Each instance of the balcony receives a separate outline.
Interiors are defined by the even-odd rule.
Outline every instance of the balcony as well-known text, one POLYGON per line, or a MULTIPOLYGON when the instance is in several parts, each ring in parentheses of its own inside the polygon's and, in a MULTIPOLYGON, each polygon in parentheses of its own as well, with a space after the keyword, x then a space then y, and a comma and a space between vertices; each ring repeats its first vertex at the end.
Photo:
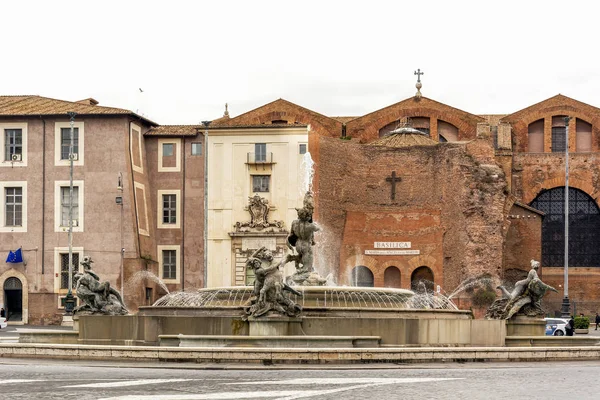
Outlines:
POLYGON ((247 164, 252 165, 271 165, 275 163, 273 160, 273 154, 272 152, 262 153, 249 153, 251 152, 247 153, 247 164))

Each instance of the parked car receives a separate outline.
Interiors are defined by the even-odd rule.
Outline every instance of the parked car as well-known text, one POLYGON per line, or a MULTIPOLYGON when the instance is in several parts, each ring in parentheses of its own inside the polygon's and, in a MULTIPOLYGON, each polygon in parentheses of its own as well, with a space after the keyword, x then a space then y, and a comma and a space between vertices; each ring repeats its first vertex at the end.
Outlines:
POLYGON ((556 318, 544 318, 546 325, 545 335, 564 336, 566 333, 566 326, 570 319, 556 318))
POLYGON ((7 327, 7 322, 6 318, 2 317, 0 317, 0 329, 3 329, 7 327))

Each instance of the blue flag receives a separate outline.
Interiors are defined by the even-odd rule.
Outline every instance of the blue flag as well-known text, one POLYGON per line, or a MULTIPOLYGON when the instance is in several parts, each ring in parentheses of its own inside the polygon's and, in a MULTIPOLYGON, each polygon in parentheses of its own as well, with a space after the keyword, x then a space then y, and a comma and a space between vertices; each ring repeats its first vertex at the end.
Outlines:
POLYGON ((16 252, 10 251, 9 250, 9 254, 6 260, 7 263, 22 263, 23 261, 22 251, 21 248, 20 248, 15 251, 16 252))

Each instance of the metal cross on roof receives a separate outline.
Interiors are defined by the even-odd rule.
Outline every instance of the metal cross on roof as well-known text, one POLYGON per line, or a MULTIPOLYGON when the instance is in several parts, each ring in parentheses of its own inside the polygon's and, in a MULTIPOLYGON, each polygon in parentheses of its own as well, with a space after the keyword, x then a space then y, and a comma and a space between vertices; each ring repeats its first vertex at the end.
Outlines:
POLYGON ((413 74, 418 76, 418 78, 417 82, 419 83, 421 82, 420 80, 420 76, 425 74, 423 73, 425 72, 421 72, 419 68, 418 70, 414 72, 415 73, 413 74))

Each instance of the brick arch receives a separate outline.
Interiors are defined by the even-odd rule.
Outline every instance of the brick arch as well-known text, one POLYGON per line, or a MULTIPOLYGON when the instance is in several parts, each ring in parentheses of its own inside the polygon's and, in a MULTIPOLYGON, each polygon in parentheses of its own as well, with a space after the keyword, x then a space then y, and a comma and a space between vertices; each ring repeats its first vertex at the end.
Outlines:
POLYGON ((14 269, 9 269, 3 273, 0 277, 0 303, 5 304, 4 293, 4 284, 7 279, 14 277, 20 280, 22 284, 22 321, 16 324, 28 324, 28 280, 24 274, 14 269))
POLYGON ((280 111, 273 111, 260 115, 257 118, 261 124, 270 124, 274 120, 286 120, 289 124, 293 124, 296 122, 301 122, 299 117, 297 113, 292 112, 280 111))
POLYGON ((372 257, 364 255, 354 255, 346 258, 343 270, 340 279, 344 284, 348 283, 351 272, 354 267, 361 265, 368 267, 374 275, 375 282, 377 282, 377 277, 379 273, 377 261, 372 257))
POLYGON ((427 266, 431 269, 434 270, 436 265, 436 259, 433 257, 429 255, 420 255, 409 259, 408 264, 410 267, 410 274, 417 268, 421 266, 427 266))
POLYGON ((446 111, 433 109, 433 108, 416 107, 414 108, 400 108, 392 110, 386 113, 382 113, 379 117, 373 120, 369 125, 364 127, 361 134, 361 142, 367 142, 375 139, 379 137, 379 130, 387 125, 404 117, 424 117, 438 120, 442 120, 456 126, 459 132, 459 140, 475 138, 476 132, 476 124, 471 124, 453 113, 446 111))
POLYGON ((572 106, 557 106, 553 107, 547 108, 526 113, 521 119, 516 122, 512 123, 513 130, 513 134, 517 139, 517 148, 523 152, 527 151, 528 141, 528 130, 530 124, 539 120, 545 120, 545 118, 560 115, 567 115, 571 117, 586 121, 592 125, 592 137, 597 138, 600 134, 600 117, 594 115, 580 110, 572 106))
MULTIPOLYGON (((541 189, 536 192, 529 192, 524 199, 524 203, 527 204, 531 203, 540 193, 541 191, 558 187, 564 187, 566 183, 566 180, 564 176, 544 180, 541 186, 541 189)), ((593 195, 595 189, 592 183, 570 176, 569 179, 569 187, 575 188, 580 190, 584 192, 594 199, 597 203, 597 199, 593 195)))

